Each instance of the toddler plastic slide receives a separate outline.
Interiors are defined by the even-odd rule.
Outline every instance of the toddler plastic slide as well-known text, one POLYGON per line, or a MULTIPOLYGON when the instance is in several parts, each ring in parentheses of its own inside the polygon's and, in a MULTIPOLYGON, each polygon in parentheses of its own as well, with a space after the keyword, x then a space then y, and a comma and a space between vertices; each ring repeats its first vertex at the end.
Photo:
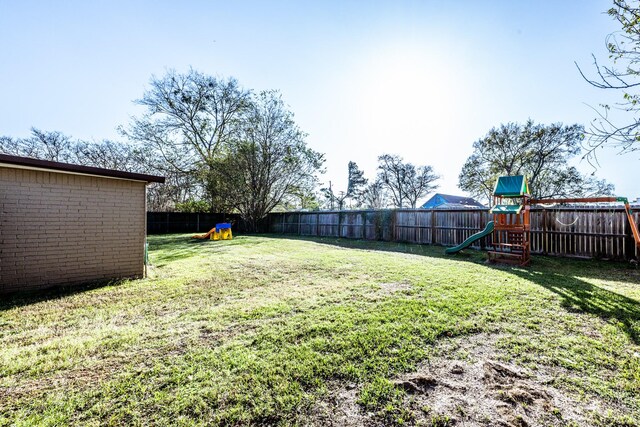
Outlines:
POLYGON ((494 221, 489 221, 483 230, 477 233, 472 235, 459 245, 445 249, 445 254, 453 254, 458 252, 470 246, 474 242, 492 233, 494 229, 494 221))

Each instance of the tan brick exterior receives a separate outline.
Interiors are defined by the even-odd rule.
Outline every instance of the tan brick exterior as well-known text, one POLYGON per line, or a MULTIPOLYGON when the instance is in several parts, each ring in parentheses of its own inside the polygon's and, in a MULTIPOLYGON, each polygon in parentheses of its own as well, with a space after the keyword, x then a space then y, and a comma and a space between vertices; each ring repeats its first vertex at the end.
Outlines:
POLYGON ((21 169, 0 165, 0 293, 43 288, 63 284, 86 282, 105 279, 143 276, 144 243, 146 233, 145 182, 55 172, 21 169))

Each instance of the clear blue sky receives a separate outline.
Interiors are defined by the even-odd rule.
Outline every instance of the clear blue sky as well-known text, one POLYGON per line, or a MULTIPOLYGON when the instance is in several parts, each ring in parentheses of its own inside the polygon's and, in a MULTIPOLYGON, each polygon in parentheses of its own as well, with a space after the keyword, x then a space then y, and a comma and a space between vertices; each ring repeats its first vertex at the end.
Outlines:
MULTIPOLYGON (((442 177, 440 192, 459 194, 457 178, 463 163, 472 151, 472 144, 492 127, 511 121, 559 122, 588 124, 596 115, 589 106, 618 99, 615 95, 591 87, 580 78, 573 61, 592 73, 591 52, 606 60, 604 36, 618 28, 605 12, 612 4, 605 0, 547 1, 223 1, 0 1, 0 42, 1 62, 0 135, 27 136, 31 126, 62 132, 81 139, 119 138, 115 127, 127 124, 130 116, 141 112, 131 101, 142 96, 152 74, 160 76, 169 68, 184 72, 190 67, 212 75, 236 77, 244 87, 256 90, 279 88, 313 148, 326 154, 327 173, 320 180, 333 181, 334 189, 346 189, 347 163, 354 160, 373 178, 378 154, 395 153, 417 164, 431 164, 442 177)), ((612 150, 601 151, 598 175, 615 184, 618 195, 640 197, 638 153, 619 156, 612 150)), ((578 166, 585 172, 593 170, 583 162, 578 166)))

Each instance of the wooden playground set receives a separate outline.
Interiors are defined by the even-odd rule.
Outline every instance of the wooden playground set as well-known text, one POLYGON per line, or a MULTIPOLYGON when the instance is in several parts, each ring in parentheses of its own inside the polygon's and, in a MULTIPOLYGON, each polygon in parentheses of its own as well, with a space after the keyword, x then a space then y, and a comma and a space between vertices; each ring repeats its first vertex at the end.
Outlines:
POLYGON ((531 256, 530 241, 530 206, 535 205, 564 204, 571 203, 623 203, 636 247, 640 249, 640 233, 633 217, 631 208, 626 197, 598 197, 543 199, 533 199, 530 195, 528 183, 524 176, 504 176, 498 178, 494 187, 492 207, 490 213, 494 219, 488 222, 484 230, 471 236, 462 243, 446 250, 446 254, 453 254, 469 246, 474 242, 484 237, 491 235, 491 245, 492 249, 488 251, 488 260, 492 262, 509 263, 524 266, 529 264, 531 256))

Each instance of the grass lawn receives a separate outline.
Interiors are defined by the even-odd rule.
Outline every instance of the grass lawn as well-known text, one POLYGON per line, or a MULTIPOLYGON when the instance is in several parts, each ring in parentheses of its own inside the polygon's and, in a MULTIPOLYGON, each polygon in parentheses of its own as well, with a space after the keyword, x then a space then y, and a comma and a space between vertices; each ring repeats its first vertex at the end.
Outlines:
POLYGON ((286 239, 273 236, 240 236, 231 241, 195 241, 187 235, 150 236, 152 270, 149 279, 128 281, 113 285, 14 298, 0 302, 0 425, 393 425, 552 425, 637 426, 640 419, 640 270, 624 264, 534 257, 531 268, 486 265, 483 253, 473 251, 446 258, 439 247, 327 239, 286 239))

